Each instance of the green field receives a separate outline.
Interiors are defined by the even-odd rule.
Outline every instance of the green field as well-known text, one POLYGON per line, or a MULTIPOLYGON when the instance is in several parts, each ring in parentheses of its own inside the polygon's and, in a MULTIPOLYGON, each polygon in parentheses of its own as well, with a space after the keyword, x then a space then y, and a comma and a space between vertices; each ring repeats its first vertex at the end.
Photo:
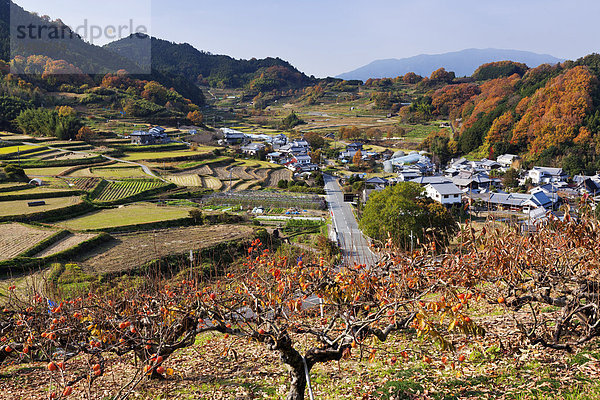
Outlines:
POLYGON ((218 147, 203 146, 199 147, 197 151, 187 150, 174 151, 148 152, 131 152, 126 154, 123 159, 134 161, 141 160, 157 160, 169 158, 182 157, 186 157, 195 156, 208 153, 212 151, 218 147))
POLYGON ((234 160, 230 157, 226 156, 222 156, 220 157, 216 157, 216 158, 198 161, 190 161, 179 164, 176 165, 176 168, 181 169, 186 169, 198 167, 205 165, 213 164, 227 161, 231 161, 234 160))
POLYGON ((37 207, 28 207, 28 200, 24 200, 0 202, 0 216, 7 216, 29 214, 47 211, 55 209, 62 208, 81 203, 82 199, 78 196, 73 196, 69 197, 56 198, 44 199, 39 199, 46 202, 46 205, 37 207))
POLYGON ((0 147, 0 155, 6 155, 25 151, 40 148, 40 146, 30 145, 20 145, 18 146, 0 147))
POLYGON ((28 168, 24 170, 27 176, 56 176, 72 167, 67 167, 61 166, 63 167, 57 167, 35 168, 28 168))
POLYGON ((131 197, 143 192, 155 189, 165 185, 162 181, 147 181, 139 180, 137 181, 115 182, 110 182, 94 200, 101 202, 106 202, 115 201, 131 197))
POLYGON ((45 193, 68 192, 72 191, 70 189, 62 188, 37 187, 36 187, 33 188, 21 190, 6 192, 0 192, 0 199, 6 196, 21 195, 25 195, 45 193))
POLYGON ((140 167, 120 164, 124 166, 98 167, 94 168, 94 167, 78 170, 68 175, 74 177, 96 177, 108 179, 144 178, 149 178, 140 167))
POLYGON ((59 226, 64 228, 76 230, 97 229, 102 229, 130 225, 172 220, 187 217, 192 207, 183 207, 159 206, 149 203, 136 203, 136 204, 95 212, 84 216, 61 222, 59 226))
POLYGON ((7 182, 3 183, 0 183, 0 189, 10 188, 21 187, 25 187, 25 186, 29 187, 30 186, 23 182, 7 182))

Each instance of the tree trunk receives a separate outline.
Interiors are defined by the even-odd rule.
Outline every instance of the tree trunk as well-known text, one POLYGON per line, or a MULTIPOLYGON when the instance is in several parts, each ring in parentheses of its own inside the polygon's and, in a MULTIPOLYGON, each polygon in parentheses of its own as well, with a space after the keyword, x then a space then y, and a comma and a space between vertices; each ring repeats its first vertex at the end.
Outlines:
POLYGON ((293 348, 293 345, 291 339, 287 333, 284 333, 273 342, 270 345, 271 350, 275 350, 279 352, 281 361, 285 364, 288 369, 291 379, 290 388, 287 396, 287 400, 305 400, 305 392, 307 383, 305 374, 303 358, 297 350, 293 348))
POLYGON ((290 388, 287 396, 287 400, 305 400, 305 392, 307 384, 304 368, 302 361, 300 363, 300 367, 292 367, 288 364, 291 379, 290 388))

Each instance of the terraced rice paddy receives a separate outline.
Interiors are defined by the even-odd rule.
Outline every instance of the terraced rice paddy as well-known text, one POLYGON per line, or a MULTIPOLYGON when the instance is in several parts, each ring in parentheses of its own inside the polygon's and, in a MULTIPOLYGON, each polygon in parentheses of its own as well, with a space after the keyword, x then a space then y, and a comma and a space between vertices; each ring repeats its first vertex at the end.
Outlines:
POLYGON ((204 183, 201 177, 197 174, 186 174, 182 175, 174 175, 166 176, 165 179, 179 186, 190 187, 203 187, 204 183))
POLYGON ((262 164, 242 163, 230 165, 217 164, 207 165, 178 174, 169 175, 164 178, 180 186, 191 187, 203 187, 214 190, 233 191, 239 191, 246 190, 250 188, 271 187, 276 187, 280 179, 292 180, 292 172, 286 169, 280 168, 277 169, 266 163, 262 164))
POLYGON ((7 192, 0 192, 0 201, 2 201, 2 198, 16 195, 20 196, 35 195, 39 195, 47 193, 51 193, 53 194, 59 192, 69 193, 72 190, 68 189, 59 188, 37 187, 31 187, 33 188, 26 189, 7 192))
POLYGON ((70 186, 78 190, 91 191, 101 182, 101 178, 77 178, 73 179, 66 179, 70 186))
POLYGON ((39 253, 36 254, 35 257, 47 257, 56 254, 74 247, 80 244, 85 241, 89 240, 98 235, 96 234, 82 234, 79 233, 75 234, 71 234, 65 237, 47 248, 39 253))
POLYGON ((32 177, 57 176, 72 167, 67 167, 61 166, 63 167, 57 167, 35 168, 29 168, 25 169, 26 176, 32 177))
POLYGON ((77 177, 98 177, 106 179, 116 179, 139 178, 146 178, 148 177, 139 166, 112 166, 110 167, 92 167, 78 170, 70 174, 70 176, 77 177))
POLYGON ((79 264, 86 270, 96 273, 110 272, 127 270, 165 256, 181 254, 194 250, 205 248, 227 241, 240 240, 252 237, 253 229, 247 226, 231 225, 214 225, 212 226, 193 227, 127 234, 113 235, 116 240, 107 244, 97 251, 86 256, 86 260, 79 264))
POLYGON ((70 197, 66 197, 42 199, 35 201, 44 201, 46 204, 42 206, 32 207, 28 207, 28 200, 5 201, 0 203, 0 216, 8 216, 30 214, 68 207, 83 202, 80 196, 71 196, 70 197))
POLYGON ((202 146, 197 150, 199 151, 187 150, 173 151, 151 152, 131 152, 126 154, 123 158, 127 160, 135 161, 142 160, 157 160, 169 158, 186 157, 196 156, 204 154, 209 153, 217 148, 215 147, 202 146))
POLYGON ((143 192, 149 191, 165 185, 163 182, 157 181, 146 181, 139 180, 135 181, 115 182, 109 183, 94 200, 101 202, 108 202, 120 200, 134 196, 143 192))
POLYGON ((34 228, 34 227, 17 223, 10 223, 8 224, 0 224, 0 261, 8 260, 22 253, 26 250, 34 246, 40 242, 56 233, 56 230, 34 228))
POLYGON ((0 147, 0 155, 12 155, 12 154, 16 155, 20 152, 28 151, 30 150, 39 149, 40 147, 41 146, 29 145, 20 145, 18 146, 17 146, 0 147))
POLYGON ((60 222, 57 225, 64 228, 73 230, 102 229, 131 225, 172 220, 188 217, 191 207, 165 206, 160 206, 150 203, 136 203, 130 205, 94 212, 83 216, 60 222))

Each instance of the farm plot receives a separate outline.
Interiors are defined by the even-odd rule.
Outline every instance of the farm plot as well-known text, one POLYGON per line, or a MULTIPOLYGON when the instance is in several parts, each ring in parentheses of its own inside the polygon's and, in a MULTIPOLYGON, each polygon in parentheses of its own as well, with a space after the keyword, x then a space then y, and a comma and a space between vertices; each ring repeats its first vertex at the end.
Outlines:
POLYGON ((203 185, 204 187, 215 190, 220 190, 223 186, 223 182, 220 180, 214 177, 208 176, 204 176, 202 177, 203 185))
POLYGON ((0 191, 5 191, 10 190, 8 191, 18 190, 22 190, 26 189, 31 188, 31 186, 25 183, 11 182, 6 182, 4 183, 0 183, 0 191))
POLYGON ((147 181, 137 180, 139 181, 110 182, 94 200, 100 202, 108 202, 120 200, 134 196, 141 193, 165 186, 164 182, 156 181, 147 181))
POLYGON ((256 191, 239 191, 235 193, 216 193, 204 196, 202 199, 202 205, 235 206, 253 206, 290 208, 292 207, 306 209, 326 209, 326 203, 323 197, 314 195, 284 194, 276 192, 256 191))
POLYGON ((57 167, 35 168, 28 168, 24 170, 27 176, 31 177, 40 176, 42 177, 47 176, 57 176, 72 167, 66 167, 57 167))
POLYGON ((70 187, 72 187, 78 190, 88 191, 92 191, 101 181, 101 179, 92 177, 93 178, 82 178, 66 179, 66 181, 70 187))
POLYGON ((223 166, 214 166, 210 168, 213 171, 213 175, 222 180, 228 180, 231 178, 235 179, 239 179, 239 177, 233 176, 233 175, 227 167, 223 166))
POLYGON ((275 168, 271 165, 267 163, 247 161, 239 161, 232 165, 222 163, 207 165, 180 173, 166 176, 166 179, 180 186, 200 186, 215 190, 232 191, 240 191, 255 187, 276 187, 280 179, 292 180, 292 174, 289 170, 281 168, 275 168), (274 174, 275 178, 271 178, 274 174))
POLYGON ((222 242, 238 240, 252 237, 253 229, 247 226, 231 225, 213 225, 215 226, 193 227, 117 235, 112 235, 117 239, 91 254, 83 256, 84 261, 80 264, 84 270, 95 273, 102 273, 127 270, 166 256, 186 253, 190 250, 197 250, 213 246, 222 242))
POLYGON ((132 205, 122 206, 117 208, 98 211, 76 218, 60 222, 56 225, 72 230, 85 230, 104 229, 122 226, 132 225, 173 220, 188 217, 192 207, 164 206, 160 206, 150 203, 137 203, 132 205))
POLYGON ((170 175, 165 177, 165 179, 179 186, 190 187, 203 187, 204 185, 203 179, 197 174, 186 174, 182 175, 170 175))
POLYGON ((244 167, 232 167, 230 169, 234 177, 237 177, 238 179, 245 180, 249 180, 256 179, 256 177, 251 171, 244 167))
POLYGON ((74 247, 80 244, 97 236, 97 234, 71 234, 65 237, 59 241, 50 246, 41 252, 36 254, 35 257, 41 258, 50 256, 56 254, 74 247))
POLYGON ((158 160, 166 158, 188 157, 192 156, 196 156, 208 153, 217 148, 215 147, 203 146, 198 149, 198 151, 189 150, 173 151, 149 152, 134 152, 126 153, 124 159, 133 161, 146 160, 158 160))
POLYGON ((0 155, 16 155, 20 152, 29 151, 36 149, 41 149, 41 147, 40 146, 30 145, 20 145, 18 146, 17 146, 0 147, 0 155))
POLYGON ((81 197, 77 196, 73 196, 69 197, 65 197, 42 199, 38 200, 47 203, 43 206, 31 207, 28 206, 28 200, 21 200, 0 202, 0 217, 38 213, 66 207, 81 203, 82 201, 81 197))
POLYGON ((40 195, 48 193, 47 194, 64 193, 66 197, 71 190, 70 189, 62 188, 38 187, 32 187, 32 188, 7 192, 0 192, 0 202, 3 198, 16 195, 22 196, 35 195, 40 195))
POLYGON ((89 168, 92 175, 107 179, 142 178, 147 177, 147 176, 140 167, 126 166, 118 166, 114 167, 105 167, 89 168))
POLYGON ((281 180, 291 180, 293 177, 292 171, 291 171, 287 169, 279 169, 275 170, 271 170, 269 175, 266 180, 266 186, 271 187, 277 187, 278 182, 281 180))
POLYGON ((16 223, 10 223, 8 224, 0 224, 0 261, 8 260, 22 253, 26 250, 34 246, 40 242, 56 233, 56 230, 35 228, 27 225, 16 223))
POLYGON ((185 171, 185 174, 189 174, 206 175, 211 175, 214 173, 208 165, 204 165, 204 166, 188 170, 185 171))

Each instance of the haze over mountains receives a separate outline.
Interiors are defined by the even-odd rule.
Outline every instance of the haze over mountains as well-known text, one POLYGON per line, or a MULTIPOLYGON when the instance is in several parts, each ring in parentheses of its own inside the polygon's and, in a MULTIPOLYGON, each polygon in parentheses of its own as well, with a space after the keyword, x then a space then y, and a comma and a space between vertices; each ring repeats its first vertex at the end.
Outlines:
POLYGON ((422 76, 428 76, 434 71, 442 67, 449 71, 454 71, 457 76, 470 76, 480 65, 491 62, 508 60, 527 64, 531 68, 547 63, 554 64, 566 61, 550 55, 524 51, 493 49, 469 49, 441 54, 430 55, 424 54, 407 58, 378 60, 352 71, 341 74, 336 77, 348 80, 356 79, 365 81, 370 78, 392 78, 412 72, 422 76))

